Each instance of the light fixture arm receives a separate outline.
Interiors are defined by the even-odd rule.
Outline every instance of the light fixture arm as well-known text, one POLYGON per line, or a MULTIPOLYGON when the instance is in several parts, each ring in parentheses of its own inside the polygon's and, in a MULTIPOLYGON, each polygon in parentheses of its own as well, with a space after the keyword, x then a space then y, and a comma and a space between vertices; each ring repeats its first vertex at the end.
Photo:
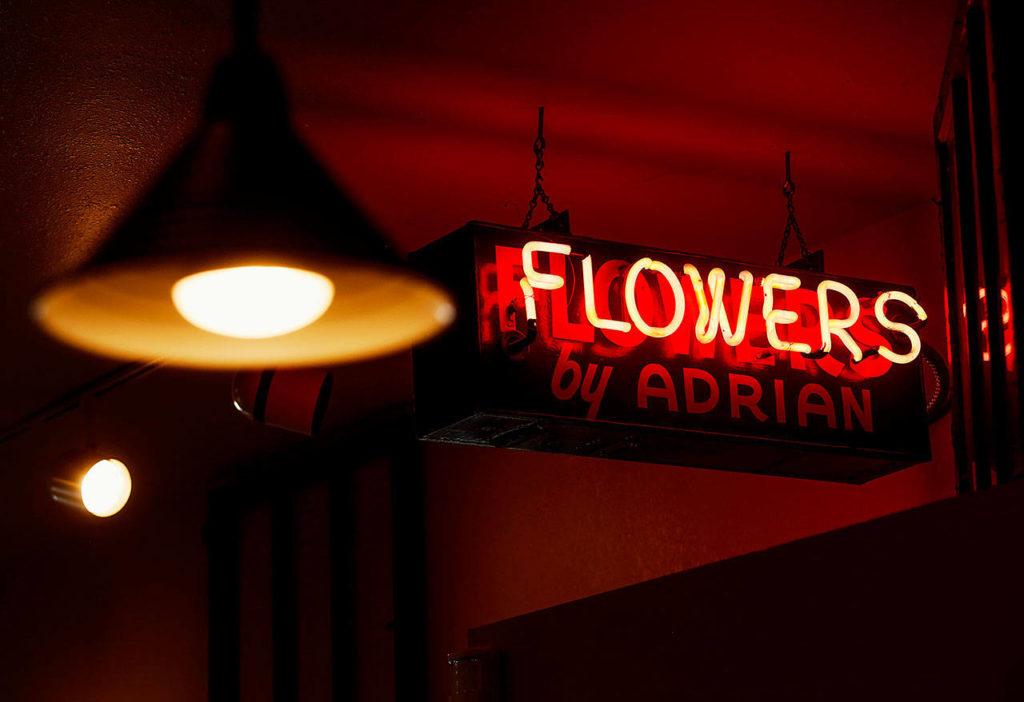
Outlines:
POLYGON ((283 82, 273 62, 261 49, 259 35, 260 0, 233 0, 234 49, 217 64, 205 106, 204 116, 207 123, 225 119, 236 126, 255 125, 277 129, 288 124, 288 107, 283 82))
POLYGON ((233 7, 235 51, 239 53, 259 53, 259 0, 234 0, 233 7))

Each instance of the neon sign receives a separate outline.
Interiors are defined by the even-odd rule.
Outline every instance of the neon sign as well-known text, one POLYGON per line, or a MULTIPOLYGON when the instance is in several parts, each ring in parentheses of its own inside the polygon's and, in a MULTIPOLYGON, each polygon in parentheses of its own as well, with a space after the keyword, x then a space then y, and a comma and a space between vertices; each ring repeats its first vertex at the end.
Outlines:
POLYGON ((924 460, 929 453, 921 375, 919 331, 929 317, 909 287, 729 261, 558 234, 472 223, 414 255, 431 274, 448 283, 462 300, 462 320, 455 333, 415 354, 418 416, 425 438, 857 482, 924 460))
MULTIPOLYGON (((587 320, 596 328, 629 332, 632 326, 648 337, 665 338, 679 331, 685 314, 686 298, 679 278, 673 270, 663 262, 643 257, 628 267, 622 294, 630 321, 601 319, 596 312, 592 257, 588 255, 581 262, 587 320), (650 326, 640 311, 637 293, 637 282, 644 271, 659 273, 669 285, 673 312, 669 323, 660 327, 650 326)), ((712 301, 709 305, 704 283, 696 266, 686 262, 682 271, 689 277, 700 312, 694 327, 694 335, 700 343, 713 343, 720 328, 725 342, 733 347, 743 343, 754 277, 749 270, 741 270, 737 276, 743 286, 737 313, 736 332, 732 332, 725 308, 726 275, 720 267, 709 271, 710 296, 712 301)), ((821 332, 820 354, 827 355, 831 352, 833 336, 839 339, 849 351, 854 362, 863 361, 863 351, 847 330, 860 319, 860 300, 848 286, 835 280, 825 279, 817 285, 817 309, 821 332), (834 317, 828 298, 828 291, 838 292, 845 298, 848 312, 843 318, 834 317)), ((763 292, 763 313, 769 345, 779 351, 810 354, 814 351, 808 343, 781 341, 777 325, 797 323, 801 317, 794 311, 775 307, 774 290, 796 291, 801 289, 801 278, 770 272, 759 281, 763 292)), ((882 327, 905 336, 911 346, 908 353, 897 353, 883 345, 873 349, 893 363, 906 364, 916 359, 920 353, 920 338, 912 326, 891 320, 886 315, 885 304, 890 301, 900 302, 913 312, 918 323, 928 320, 925 311, 913 297, 899 290, 882 292, 873 300, 874 316, 882 327)), ((532 289, 558 290, 566 283, 562 275, 538 272, 534 259, 538 251, 569 257, 572 246, 541 241, 529 241, 522 246, 522 267, 525 275, 520 281, 527 303, 535 306, 532 289)))

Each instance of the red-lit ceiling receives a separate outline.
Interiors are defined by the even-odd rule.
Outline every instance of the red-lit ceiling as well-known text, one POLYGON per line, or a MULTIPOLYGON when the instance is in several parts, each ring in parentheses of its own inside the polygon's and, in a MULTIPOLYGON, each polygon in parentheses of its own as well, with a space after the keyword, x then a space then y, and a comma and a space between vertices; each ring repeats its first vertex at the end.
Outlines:
MULTIPOLYGON (((390 0, 358 3, 267 2, 264 25, 266 44, 278 58, 291 87, 296 124, 330 169, 405 251, 417 247, 473 219, 517 224, 532 192, 535 107, 547 105, 547 186, 557 206, 570 209, 576 232, 755 260, 773 259, 785 212, 780 187, 783 150, 793 150, 799 216, 813 248, 838 235, 922 203, 935 194, 931 117, 953 21, 955 0, 814 0, 650 2, 421 2, 390 0)), ((4 4, 0 9, 3 112, 0 280, 3 285, 2 426, 113 364, 58 347, 27 323, 25 307, 36 286, 82 261, 174 152, 195 119, 208 73, 230 42, 228 3, 154 0, 128 3, 81 1, 4 4)), ((208 441, 213 428, 224 449, 207 459, 211 464, 255 447, 252 430, 228 408, 223 380, 162 370, 150 402, 163 402, 156 390, 175 386, 173 411, 188 411, 188 423, 175 427, 166 416, 132 425, 152 445, 208 441)), ((139 392, 109 399, 108 414, 132 418, 141 413, 139 392)), ((0 450, 26 456, 53 442, 42 430, 0 450)))

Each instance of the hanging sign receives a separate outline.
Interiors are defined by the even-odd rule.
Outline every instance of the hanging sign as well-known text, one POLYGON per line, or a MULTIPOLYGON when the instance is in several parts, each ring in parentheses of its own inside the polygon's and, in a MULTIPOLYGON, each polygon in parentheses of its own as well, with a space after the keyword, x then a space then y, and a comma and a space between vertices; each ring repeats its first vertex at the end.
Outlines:
POLYGON ((423 437, 432 440, 557 452, 859 483, 930 458, 918 330, 928 317, 909 287, 730 261, 572 236, 472 223, 414 254, 414 262, 450 287, 459 299, 461 318, 451 332, 414 355, 417 415, 423 437))

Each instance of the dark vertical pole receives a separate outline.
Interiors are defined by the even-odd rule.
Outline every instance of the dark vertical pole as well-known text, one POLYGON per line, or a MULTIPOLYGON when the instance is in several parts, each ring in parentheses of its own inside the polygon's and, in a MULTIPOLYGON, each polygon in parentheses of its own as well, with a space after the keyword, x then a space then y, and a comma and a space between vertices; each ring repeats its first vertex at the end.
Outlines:
POLYGON ((239 516, 235 502, 225 494, 215 492, 210 495, 207 521, 204 532, 208 555, 208 665, 209 699, 219 702, 237 702, 240 698, 240 616, 239 605, 240 559, 239 516))
POLYGON ((278 486, 278 493, 271 496, 271 556, 273 663, 273 697, 276 702, 288 702, 297 698, 298 673, 297 646, 298 641, 295 526, 293 493, 286 487, 278 486))
POLYGON ((339 471, 330 481, 330 567, 331 591, 330 595, 332 696, 336 702, 347 702, 355 699, 357 692, 357 634, 355 626, 356 604, 355 577, 355 530, 353 477, 350 471, 339 471))
POLYGON ((967 348, 967 361, 969 365, 972 446, 975 465, 975 476, 979 490, 991 486, 989 410, 985 387, 985 371, 983 365, 983 349, 978 312, 978 288, 977 233, 975 228, 974 185, 972 172, 973 164, 970 129, 968 91, 965 79, 955 79, 952 84, 955 160, 961 241, 962 270, 964 283, 967 348))
POLYGON ((393 549, 395 633, 395 674, 397 702, 423 702, 427 699, 428 669, 426 626, 425 523, 425 509, 422 452, 412 435, 412 427, 407 427, 408 438, 395 451, 392 466, 393 549))
MULTIPOLYGON (((1017 399, 1024 398, 1024 375, 1021 371, 1020 354, 1024 346, 1024 233, 1021 226, 1024 216, 1020 194, 1024 164, 1024 137, 1020 128, 1024 115, 1019 96, 1019 67, 1024 57, 1024 45, 1018 37, 1022 11, 1021 3, 1011 0, 993 0, 988 4, 990 13, 989 22, 991 37, 992 75, 997 103, 995 123, 999 153, 999 172, 1002 188, 1002 204, 1006 221, 1007 248, 1013 331, 1012 347, 1016 363, 1017 399)), ((1024 435, 1024 413, 1018 405, 1018 432, 1024 435)))
POLYGON ((1002 281, 994 172, 987 53, 983 10, 977 8, 968 12, 967 17, 971 130, 973 151, 978 235, 982 253, 982 266, 986 308, 991 394, 994 469, 1000 483, 1008 480, 1012 473, 1009 436, 1007 396, 1007 368, 1004 345, 1002 281))
POLYGON ((965 424, 963 375, 957 371, 962 367, 963 358, 958 309, 959 309, 957 275, 958 256, 956 252, 952 202, 954 191, 951 181, 953 177, 948 144, 938 141, 936 144, 940 177, 941 197, 941 222, 946 281, 947 308, 950 312, 947 327, 950 357, 952 389, 951 435, 956 465, 956 487, 958 495, 973 491, 973 481, 965 447, 965 424))

